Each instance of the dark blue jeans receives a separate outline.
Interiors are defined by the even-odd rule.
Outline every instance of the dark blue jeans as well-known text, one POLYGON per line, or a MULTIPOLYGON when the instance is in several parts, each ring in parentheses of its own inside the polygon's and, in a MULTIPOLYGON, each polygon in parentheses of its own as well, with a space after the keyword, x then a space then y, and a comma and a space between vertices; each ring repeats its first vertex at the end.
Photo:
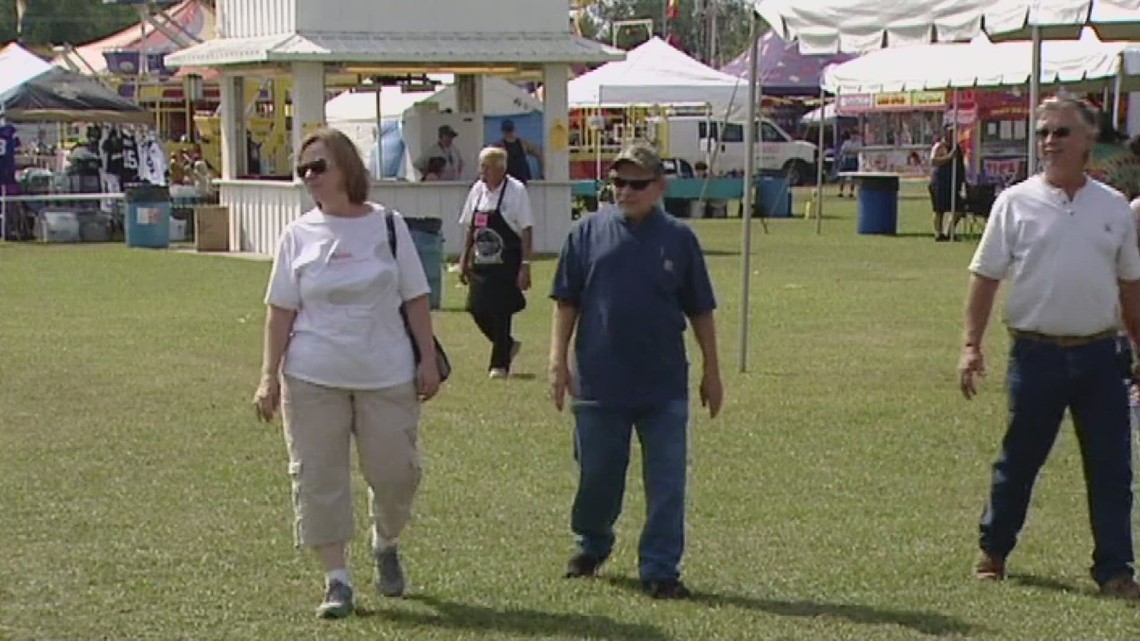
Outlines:
POLYGON ((684 510, 686 482, 688 399, 680 399, 644 409, 626 409, 601 406, 588 402, 574 402, 573 409, 575 420, 575 455, 580 467, 579 485, 572 509, 571 526, 582 552, 604 558, 611 553, 615 538, 613 527, 621 511, 630 452, 632 429, 636 429, 641 446, 647 515, 639 546, 639 574, 642 581, 658 581, 678 578, 684 543, 684 510))
POLYGON ((990 499, 980 522, 980 547, 987 553, 1004 557, 1012 551, 1026 516, 1033 484, 1055 441, 1066 408, 1070 409, 1081 452, 1094 542, 1092 576, 1099 584, 1121 575, 1132 576, 1133 548, 1131 525, 1132 494, 1131 437, 1126 391, 1121 382, 1114 339, 1108 338, 1080 347, 1064 348, 1039 341, 1016 339, 1011 349, 1007 379, 1009 398, 1009 421, 999 457, 993 466, 990 499))

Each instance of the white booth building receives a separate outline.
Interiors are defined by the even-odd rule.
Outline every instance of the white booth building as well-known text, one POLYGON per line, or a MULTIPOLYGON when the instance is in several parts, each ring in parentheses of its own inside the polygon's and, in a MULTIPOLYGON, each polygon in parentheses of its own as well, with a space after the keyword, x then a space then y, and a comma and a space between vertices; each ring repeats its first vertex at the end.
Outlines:
POLYGON ((221 204, 230 210, 230 250, 271 254, 285 225, 312 206, 301 181, 237 179, 245 174, 245 84, 269 77, 289 77, 292 84, 290 104, 292 150, 296 150, 309 130, 326 123, 327 77, 455 73, 457 108, 453 111, 419 110, 404 122, 404 133, 413 152, 435 142, 437 128, 447 123, 460 133, 456 141, 468 167, 461 182, 375 180, 369 197, 410 217, 442 217, 447 252, 457 253, 461 237, 455 223, 477 168, 477 154, 485 144, 483 132, 483 81, 486 76, 529 78, 543 83, 543 141, 545 177, 527 184, 535 216, 534 242, 536 252, 556 252, 571 226, 571 184, 569 180, 567 84, 570 64, 607 62, 624 58, 624 52, 570 34, 569 0, 418 0, 413 3, 402 0, 217 0, 217 38, 167 56, 169 66, 218 68, 221 72, 222 169, 219 184, 221 204))

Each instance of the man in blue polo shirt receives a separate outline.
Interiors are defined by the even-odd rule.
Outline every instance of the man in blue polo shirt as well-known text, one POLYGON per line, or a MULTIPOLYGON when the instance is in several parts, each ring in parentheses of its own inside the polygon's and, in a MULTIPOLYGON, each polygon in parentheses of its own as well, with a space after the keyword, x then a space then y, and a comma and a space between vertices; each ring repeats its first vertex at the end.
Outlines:
POLYGON ((684 344, 686 317, 691 323, 703 357, 704 371, 700 386, 701 402, 715 418, 724 398, 718 363, 714 317, 715 299, 699 242, 690 228, 662 211, 659 205, 666 186, 661 159, 651 147, 636 144, 620 152, 610 172, 618 207, 588 216, 573 229, 563 246, 551 293, 555 304, 550 361, 550 379, 554 404, 560 411, 569 392, 575 421, 575 452, 580 468, 579 484, 570 522, 579 548, 568 564, 566 577, 594 576, 611 553, 614 542, 613 527, 621 510, 633 428, 642 447, 647 516, 639 547, 639 574, 645 591, 655 598, 684 598, 690 594, 680 580, 679 566, 683 552, 688 420, 688 367, 684 344), (567 347, 576 329, 574 372, 572 376, 567 347))

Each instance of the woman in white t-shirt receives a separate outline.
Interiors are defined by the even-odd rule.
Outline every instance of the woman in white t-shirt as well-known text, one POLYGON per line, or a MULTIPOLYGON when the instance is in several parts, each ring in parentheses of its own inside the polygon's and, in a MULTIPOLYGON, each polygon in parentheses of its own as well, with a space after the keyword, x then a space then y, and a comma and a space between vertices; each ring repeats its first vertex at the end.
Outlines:
POLYGON ((260 419, 271 421, 280 405, 284 421, 294 499, 297 545, 314 548, 326 572, 326 593, 317 613, 324 618, 340 618, 353 612, 353 588, 346 568, 345 547, 353 535, 349 442, 355 438, 360 467, 370 489, 373 557, 376 563, 376 588, 385 596, 400 596, 406 586, 396 541, 408 521, 421 474, 417 444, 420 402, 431 398, 439 389, 428 299, 429 287, 406 224, 399 215, 367 202, 368 174, 352 142, 338 130, 321 129, 304 139, 297 171, 318 206, 288 225, 280 239, 265 300, 267 306, 262 377, 253 401, 260 419), (398 311, 404 304, 412 333, 423 357, 417 366, 408 332, 398 311), (389 247, 386 219, 392 215, 398 248, 394 257, 389 247))

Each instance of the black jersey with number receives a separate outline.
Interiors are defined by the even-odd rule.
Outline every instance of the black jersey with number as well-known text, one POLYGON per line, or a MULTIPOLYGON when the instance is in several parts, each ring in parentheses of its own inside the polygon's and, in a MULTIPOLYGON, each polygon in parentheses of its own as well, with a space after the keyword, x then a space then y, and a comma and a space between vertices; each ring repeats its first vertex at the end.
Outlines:
POLYGON ((101 148, 104 159, 104 163, 105 171, 109 174, 117 177, 121 177, 123 173, 123 147, 121 139, 114 131, 111 131, 104 140, 101 148))
POLYGON ((123 168, 120 174, 120 178, 123 184, 139 182, 139 173, 140 161, 139 150, 133 134, 124 132, 122 136, 122 158, 123 168))

